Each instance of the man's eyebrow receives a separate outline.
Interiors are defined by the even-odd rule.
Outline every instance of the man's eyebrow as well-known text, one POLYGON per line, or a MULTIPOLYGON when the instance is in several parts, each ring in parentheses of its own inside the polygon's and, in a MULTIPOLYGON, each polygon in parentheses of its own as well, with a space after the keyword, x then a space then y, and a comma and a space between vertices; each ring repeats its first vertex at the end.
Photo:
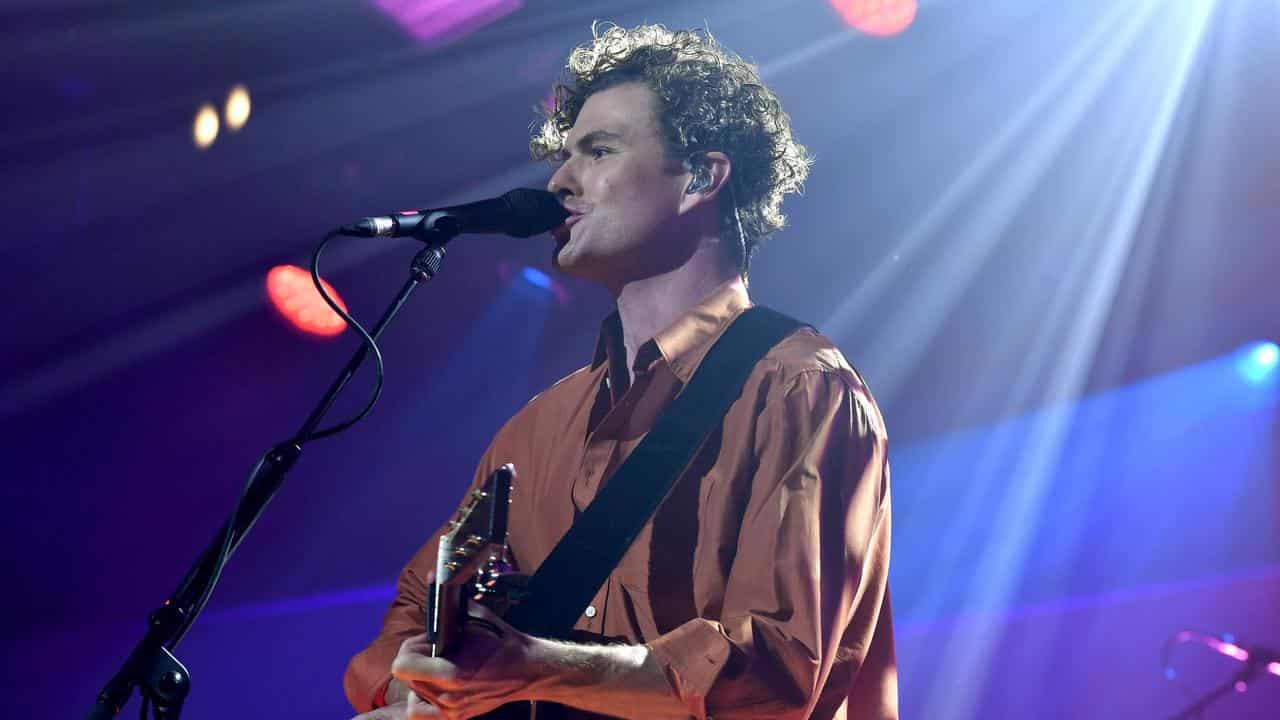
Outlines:
POLYGON ((595 130, 585 134, 574 143, 574 146, 579 149, 584 149, 596 142, 601 140, 612 141, 620 141, 625 140, 621 134, 604 130, 595 130))

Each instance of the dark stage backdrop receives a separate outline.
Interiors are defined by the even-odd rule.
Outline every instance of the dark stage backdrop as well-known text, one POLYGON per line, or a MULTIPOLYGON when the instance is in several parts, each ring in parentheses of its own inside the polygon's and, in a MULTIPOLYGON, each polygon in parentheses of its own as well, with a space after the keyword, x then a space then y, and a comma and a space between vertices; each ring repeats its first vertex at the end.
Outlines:
MULTIPOLYGON (((1230 660, 1195 646, 1174 650, 1175 680, 1166 679, 1160 649, 1179 628, 1235 633, 1241 641, 1280 647, 1280 468, 1276 377, 1241 372, 1251 343, 1280 340, 1279 275, 1280 5, 1260 0, 920 1, 913 24, 892 38, 859 33, 825 0, 678 2, 475 2, 484 11, 455 29, 413 21, 409 0, 236 0, 207 5, 91 0, 17 0, 0 9, 0 218, 0 304, 0 487, 5 707, 11 716, 81 715, 227 512, 257 453, 292 433, 356 343, 350 332, 328 340, 296 331, 269 305, 264 277, 275 264, 302 264, 325 229, 371 213, 468 201, 547 182, 548 167, 527 160, 527 131, 568 49, 588 37, 591 19, 703 26, 759 65, 817 160, 804 195, 787 201, 790 224, 755 260, 754 298, 819 325, 867 377, 888 418, 895 497, 893 590, 904 718, 1165 717, 1234 671, 1230 660), (253 109, 243 129, 224 127, 205 151, 193 146, 192 121, 202 103, 220 106, 234 84, 249 89, 253 109)), ((490 435, 533 394, 589 360, 598 324, 611 305, 605 293, 550 271, 551 241, 481 237, 453 244, 440 277, 419 291, 385 339, 387 390, 372 416, 347 433, 313 444, 227 570, 208 611, 177 652, 194 675, 187 717, 346 717, 340 682, 345 660, 373 636, 401 564, 452 509, 490 435)), ((411 241, 348 240, 328 255, 326 275, 358 316, 372 318, 405 278, 411 241)), ((1280 676, 1230 695, 1204 717, 1271 718, 1280 703, 1280 676)), ((358 408, 371 377, 362 371, 334 419, 358 408)))

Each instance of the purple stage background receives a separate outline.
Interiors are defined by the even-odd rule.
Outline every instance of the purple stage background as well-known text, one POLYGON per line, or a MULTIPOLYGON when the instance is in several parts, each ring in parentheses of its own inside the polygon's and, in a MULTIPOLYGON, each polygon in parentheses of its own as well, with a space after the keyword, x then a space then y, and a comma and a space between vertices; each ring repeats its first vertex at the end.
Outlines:
MULTIPOLYGON (((228 510, 258 452, 291 434, 355 345, 351 332, 326 340, 292 329, 271 306, 263 283, 271 266, 301 263, 328 227, 395 208, 443 206, 546 183, 548 167, 527 161, 527 130, 567 50, 587 37, 592 18, 702 27, 759 64, 817 161, 804 195, 787 202, 791 225, 760 252, 751 279, 754 298, 819 325, 867 377, 889 421, 895 514, 892 582, 904 719, 1168 717, 1240 668, 1200 644, 1174 647, 1170 680, 1161 653, 1178 629, 1234 634, 1240 643, 1280 649, 1280 385, 1256 343, 1280 341, 1280 73, 1280 4, 1258 0, 921 1, 913 24, 892 38, 857 33, 826 0, 412 3, 407 0, 233 0, 202 6, 104 0, 17 0, 0 9, 6 111, 0 115, 0 301, 13 310, 0 333, 0 448, 6 708, 11 716, 81 716, 228 510), (253 96, 244 128, 223 127, 206 150, 192 144, 192 118, 239 84, 253 96)), ((419 291, 383 342, 387 388, 374 414, 347 433, 312 445, 228 568, 206 613, 176 653, 194 675, 186 718, 349 717, 339 682, 346 660, 373 636, 401 563, 452 509, 491 433, 533 394, 588 360, 608 296, 550 270, 551 241, 475 237, 451 245, 442 276, 419 291)), ((326 274, 358 317, 373 317, 406 277, 411 241, 347 240, 326 257, 326 274)), ((1280 712, 1280 676, 1264 676, 1213 706, 1204 718, 1275 718, 1280 712)), ((362 371, 334 419, 358 409, 371 377, 362 371)))

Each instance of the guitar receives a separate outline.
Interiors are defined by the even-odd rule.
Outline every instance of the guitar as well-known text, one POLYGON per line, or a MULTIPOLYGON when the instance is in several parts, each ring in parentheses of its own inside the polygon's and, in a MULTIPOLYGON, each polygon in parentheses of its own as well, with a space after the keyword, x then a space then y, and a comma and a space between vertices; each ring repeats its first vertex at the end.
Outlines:
POLYGON ((427 587, 427 601, 424 607, 426 633, 431 644, 431 657, 439 657, 453 651, 457 645, 468 599, 499 607, 504 599, 498 589, 500 577, 512 573, 507 561, 507 524, 512 483, 515 476, 515 466, 506 463, 490 475, 483 487, 473 491, 450 522, 439 542, 434 581, 427 587))
MULTIPOLYGON (((481 602, 500 616, 522 597, 527 577, 514 572, 508 561, 507 526, 511 490, 516 474, 513 464, 506 464, 494 471, 487 479, 483 487, 472 492, 450 522, 439 542, 435 576, 427 589, 427 600, 423 608, 431 657, 445 656, 454 651, 460 641, 468 602, 481 602)), ((480 716, 484 720, 549 720, 557 716, 561 707, 545 703, 515 702, 480 716)))

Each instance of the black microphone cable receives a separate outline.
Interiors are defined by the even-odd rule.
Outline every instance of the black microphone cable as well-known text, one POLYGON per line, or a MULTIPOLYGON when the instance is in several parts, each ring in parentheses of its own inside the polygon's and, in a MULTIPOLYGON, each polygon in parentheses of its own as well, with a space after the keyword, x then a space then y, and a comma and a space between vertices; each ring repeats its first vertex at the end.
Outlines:
POLYGON ((335 238, 344 234, 342 229, 337 229, 328 233, 316 247, 311 257, 310 270, 313 284, 327 305, 352 329, 359 334, 375 363, 375 382, 374 387, 366 404, 358 414, 347 420, 325 429, 313 432, 309 437, 294 439, 300 445, 311 440, 332 436, 349 428, 366 417, 372 410, 381 396, 384 383, 384 361, 376 341, 368 331, 352 316, 338 305, 323 285, 319 272, 319 262, 325 247, 335 238))

